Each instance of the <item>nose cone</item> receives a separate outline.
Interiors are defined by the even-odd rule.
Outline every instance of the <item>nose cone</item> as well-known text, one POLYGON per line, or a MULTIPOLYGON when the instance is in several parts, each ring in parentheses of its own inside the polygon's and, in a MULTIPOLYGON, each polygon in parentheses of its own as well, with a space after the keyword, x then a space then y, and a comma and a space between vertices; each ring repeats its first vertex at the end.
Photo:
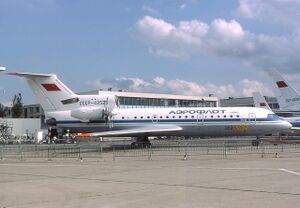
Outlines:
POLYGON ((282 121, 282 128, 285 130, 290 130, 292 128, 292 124, 287 121, 282 121))

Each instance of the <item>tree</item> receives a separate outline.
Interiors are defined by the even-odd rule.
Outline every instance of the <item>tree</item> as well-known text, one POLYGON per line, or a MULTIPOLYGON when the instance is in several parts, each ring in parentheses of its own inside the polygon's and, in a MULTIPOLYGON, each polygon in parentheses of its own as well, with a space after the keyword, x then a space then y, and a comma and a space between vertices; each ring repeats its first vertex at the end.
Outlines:
POLYGON ((0 118, 3 117, 5 117, 5 108, 1 103, 0 105, 0 118))
POLYGON ((20 118, 23 112, 23 109, 22 96, 20 92, 18 95, 15 95, 12 102, 13 102, 13 105, 11 111, 12 109, 12 117, 15 118, 20 118))

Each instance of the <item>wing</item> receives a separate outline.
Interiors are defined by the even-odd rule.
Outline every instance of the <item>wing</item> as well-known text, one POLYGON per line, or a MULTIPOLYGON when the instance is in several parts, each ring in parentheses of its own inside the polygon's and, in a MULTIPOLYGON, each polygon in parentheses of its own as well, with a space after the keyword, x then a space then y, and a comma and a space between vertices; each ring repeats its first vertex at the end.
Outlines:
POLYGON ((87 137, 95 136, 104 137, 126 137, 143 136, 162 135, 166 135, 171 133, 178 132, 182 131, 182 128, 178 126, 172 125, 157 125, 153 126, 149 126, 133 128, 128 129, 124 130, 117 130, 101 132, 96 132, 88 134, 76 134, 76 136, 87 137))
POLYGON ((291 130, 298 131, 300 131, 300 127, 292 127, 291 130))

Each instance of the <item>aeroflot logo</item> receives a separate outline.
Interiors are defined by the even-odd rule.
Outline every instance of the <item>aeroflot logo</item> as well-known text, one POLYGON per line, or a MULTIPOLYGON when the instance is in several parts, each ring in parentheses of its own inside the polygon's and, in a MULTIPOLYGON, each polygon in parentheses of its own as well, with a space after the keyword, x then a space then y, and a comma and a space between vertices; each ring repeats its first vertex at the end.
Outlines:
POLYGON ((224 114, 226 110, 175 110, 177 111, 173 110, 168 113, 170 114, 216 114, 220 113, 224 114))

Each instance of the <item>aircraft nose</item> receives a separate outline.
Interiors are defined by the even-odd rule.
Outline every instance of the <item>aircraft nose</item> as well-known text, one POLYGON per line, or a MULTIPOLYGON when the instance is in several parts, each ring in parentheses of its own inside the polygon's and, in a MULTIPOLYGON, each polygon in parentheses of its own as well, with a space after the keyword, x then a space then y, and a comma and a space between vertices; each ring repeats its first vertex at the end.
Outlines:
POLYGON ((292 124, 287 121, 283 121, 283 125, 285 129, 291 129, 292 128, 292 124))

